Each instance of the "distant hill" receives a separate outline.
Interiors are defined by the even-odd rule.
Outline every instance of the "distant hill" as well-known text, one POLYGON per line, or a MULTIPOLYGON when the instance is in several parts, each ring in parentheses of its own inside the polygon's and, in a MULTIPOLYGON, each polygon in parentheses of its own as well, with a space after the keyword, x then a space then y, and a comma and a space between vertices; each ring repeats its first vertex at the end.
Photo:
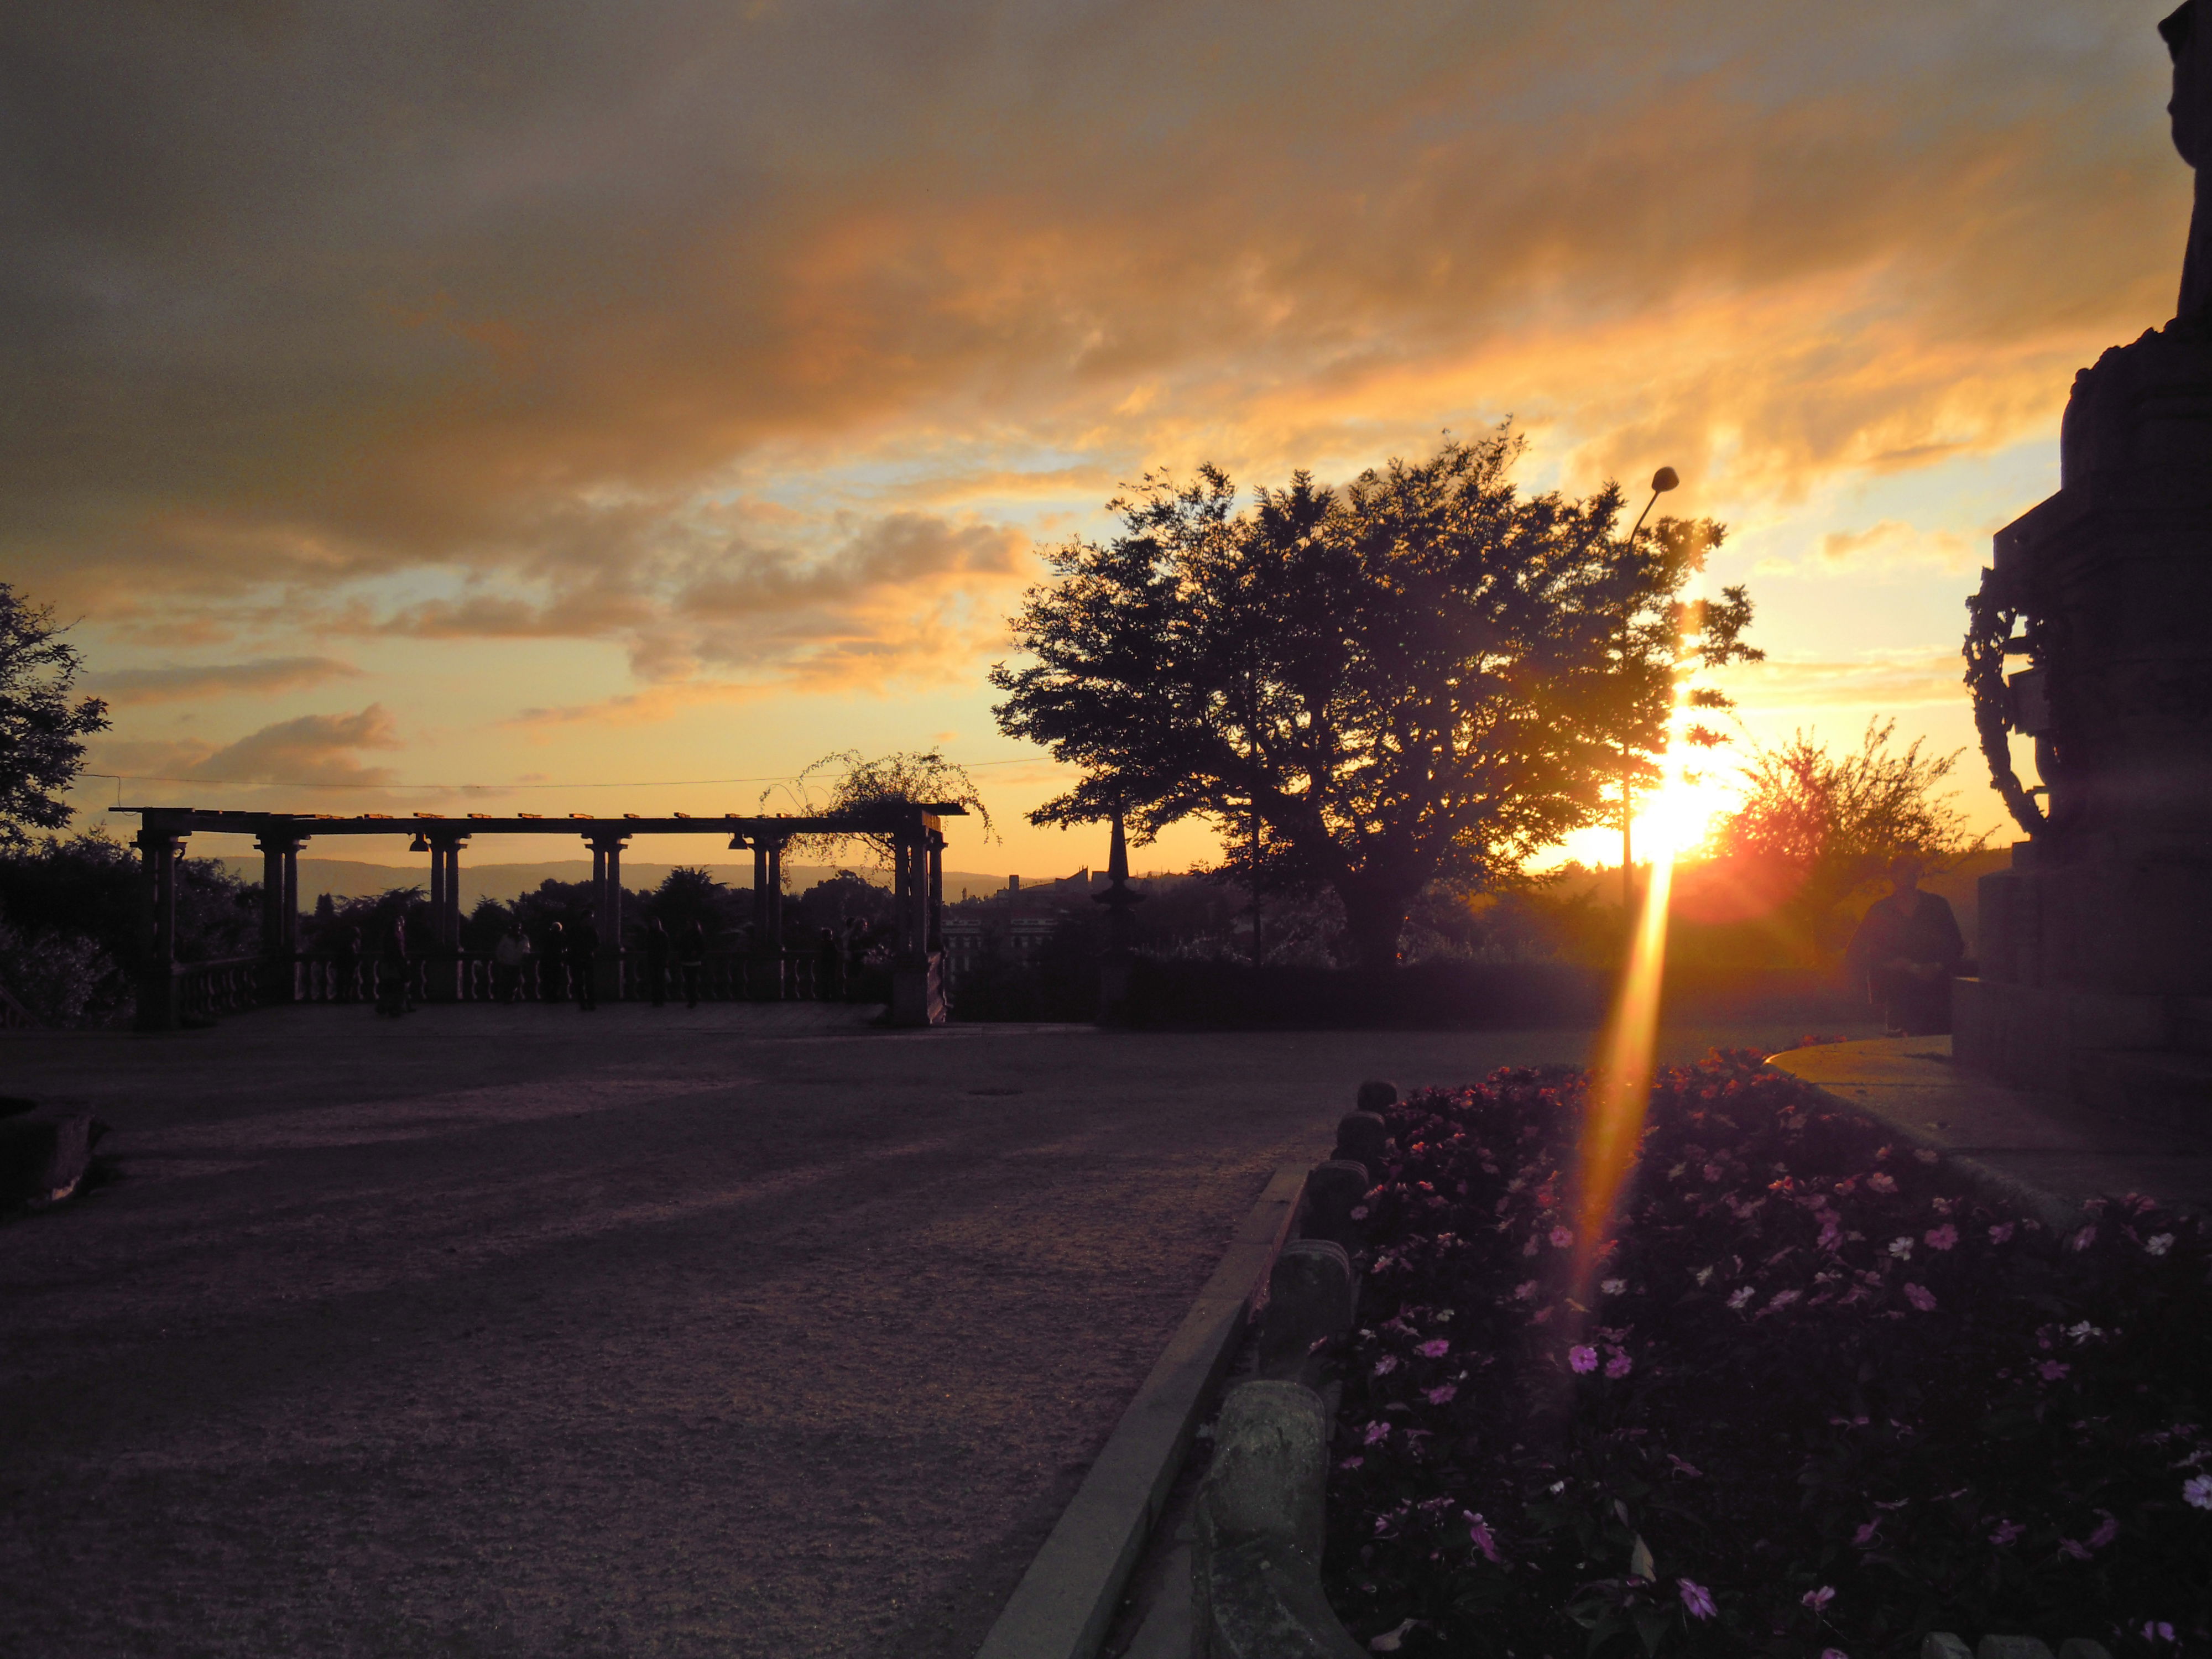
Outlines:
MULTIPOLYGON (((373 896, 398 887, 413 884, 428 890, 429 878, 427 857, 421 864, 400 866, 304 856, 298 860, 298 889, 302 908, 311 908, 315 896, 326 892, 338 899, 373 896)), ((461 866, 461 902, 465 909, 487 896, 506 902, 550 879, 563 882, 588 881, 592 870, 588 859, 471 866, 464 856, 461 866)), ((786 868, 789 890, 800 892, 845 868, 879 885, 889 886, 889 872, 865 866, 792 866, 786 868)), ((963 889, 980 896, 1004 890, 1008 879, 1003 875, 946 871, 943 878, 947 900, 957 900, 963 889)), ((624 859, 622 872, 623 886, 633 892, 657 887, 677 866, 624 859)), ((753 872, 750 860, 743 863, 700 865, 731 887, 750 890, 753 872)), ((218 860, 236 875, 258 883, 263 872, 258 855, 224 855, 218 860)))

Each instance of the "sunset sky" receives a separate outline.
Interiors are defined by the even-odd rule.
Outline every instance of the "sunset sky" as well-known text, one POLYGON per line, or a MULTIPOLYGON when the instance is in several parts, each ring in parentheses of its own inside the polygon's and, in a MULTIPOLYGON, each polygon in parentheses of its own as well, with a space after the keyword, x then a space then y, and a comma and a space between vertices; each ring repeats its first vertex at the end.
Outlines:
MULTIPOLYGON (((2168 70, 2155 19, 2170 3, 585 4, 554 0, 501 7, 242 0, 14 8, 0 24, 0 577, 70 617, 114 726, 94 769, 130 775, 125 802, 403 811, 757 811, 762 792, 830 750, 936 748, 972 767, 1006 838, 956 837, 949 863, 1042 876, 1103 860, 1103 832, 1035 831, 1021 821, 1060 781, 1037 752, 999 736, 983 673, 1007 653, 1004 617, 1040 568, 1036 550, 1110 530, 1109 495, 1151 467, 1279 483, 1297 466, 1331 481, 1510 416, 1528 433, 1529 489, 1632 486, 1672 464, 1685 483, 1669 509, 1720 518, 1717 579, 1750 585, 1769 663, 1732 676, 1748 734, 1854 740, 1871 714, 1944 750, 1972 744, 1957 641, 1990 532, 2055 489, 2057 424, 2071 377, 2173 312, 2191 187, 2166 134, 2168 70)), ((1197 828, 1171 832, 1136 862, 1180 868, 1209 853, 1197 828)), ((1958 803, 1994 829, 2002 813, 1970 749, 1958 803)), ((481 846, 471 859, 578 856, 581 848, 481 846)), ((88 779, 76 795, 88 826, 118 786, 88 779)))

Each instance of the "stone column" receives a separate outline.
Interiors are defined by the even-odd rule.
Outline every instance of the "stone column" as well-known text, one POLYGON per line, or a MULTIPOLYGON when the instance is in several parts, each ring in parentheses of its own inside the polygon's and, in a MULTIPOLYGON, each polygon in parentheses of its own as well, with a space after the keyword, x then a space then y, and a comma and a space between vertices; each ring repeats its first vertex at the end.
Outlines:
POLYGON ((783 947, 783 841, 768 841, 768 886, 761 893, 761 929, 763 933, 763 951, 772 963, 767 995, 779 1002, 790 994, 790 963, 785 963, 783 947))
POLYGON ((459 1000, 465 994, 465 968, 462 963, 459 870, 459 848, 465 836, 459 833, 434 834, 430 838, 432 861, 432 941, 441 960, 435 971, 437 994, 442 999, 459 1000))
POLYGON ((605 906, 600 925, 606 981, 611 997, 619 1001, 625 994, 623 976, 626 957, 624 940, 623 891, 621 872, 621 855, 624 847, 622 839, 610 840, 606 850, 606 878, 604 889, 605 906))
POLYGON ((932 830, 927 836, 927 924, 926 935, 929 951, 940 951, 944 947, 942 921, 943 898, 943 854, 946 842, 941 832, 932 830))
POLYGON ((446 866, 443 845, 439 841, 428 841, 426 844, 430 858, 429 890, 430 947, 440 950, 446 947, 445 928, 447 910, 445 885, 446 866))
POLYGON ((264 994, 284 1002, 294 1000, 296 994, 297 913, 297 854, 305 839, 288 833, 272 832, 258 836, 255 844, 264 858, 262 896, 262 952, 270 960, 264 994))
POLYGON ((623 995, 623 970, 625 956, 623 942, 623 899, 620 859, 627 837, 623 834, 602 832, 590 837, 593 854, 594 922, 599 934, 600 989, 611 1000, 620 1000, 623 995))
POLYGON ((145 1030, 174 1030, 179 1023, 176 986, 175 866, 185 848, 185 837, 163 825, 149 823, 136 838, 148 878, 147 889, 151 913, 151 948, 140 977, 137 1025, 145 1030))

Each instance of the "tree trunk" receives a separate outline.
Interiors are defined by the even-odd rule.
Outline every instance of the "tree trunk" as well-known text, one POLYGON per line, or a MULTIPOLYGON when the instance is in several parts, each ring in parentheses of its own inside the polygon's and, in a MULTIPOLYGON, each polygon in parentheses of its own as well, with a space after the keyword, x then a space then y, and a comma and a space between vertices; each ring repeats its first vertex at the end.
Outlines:
POLYGON ((1395 967, 1398 961, 1398 943, 1411 901, 1401 891, 1359 883, 1344 883, 1337 888, 1346 915, 1346 935, 1359 966, 1371 969, 1395 967))

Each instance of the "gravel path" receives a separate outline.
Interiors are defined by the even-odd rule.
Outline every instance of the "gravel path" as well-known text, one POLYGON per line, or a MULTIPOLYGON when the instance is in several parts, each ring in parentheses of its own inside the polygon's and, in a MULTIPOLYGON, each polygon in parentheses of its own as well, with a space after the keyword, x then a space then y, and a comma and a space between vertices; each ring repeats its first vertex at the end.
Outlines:
POLYGON ((843 1009, 609 1007, 587 1018, 566 1009, 429 1009, 395 1026, 351 1009, 266 1012, 179 1038, 46 1034, 0 1039, 8 1091, 88 1102, 112 1123, 122 1179, 62 1209, 0 1227, 0 1655, 702 1655, 951 1659, 970 1653, 1274 1164, 1318 1158, 1361 1077, 1463 1081, 1506 1060, 1580 1060, 1583 1033, 1127 1036, 1069 1028, 972 1028, 905 1035, 859 1028, 843 1009))

